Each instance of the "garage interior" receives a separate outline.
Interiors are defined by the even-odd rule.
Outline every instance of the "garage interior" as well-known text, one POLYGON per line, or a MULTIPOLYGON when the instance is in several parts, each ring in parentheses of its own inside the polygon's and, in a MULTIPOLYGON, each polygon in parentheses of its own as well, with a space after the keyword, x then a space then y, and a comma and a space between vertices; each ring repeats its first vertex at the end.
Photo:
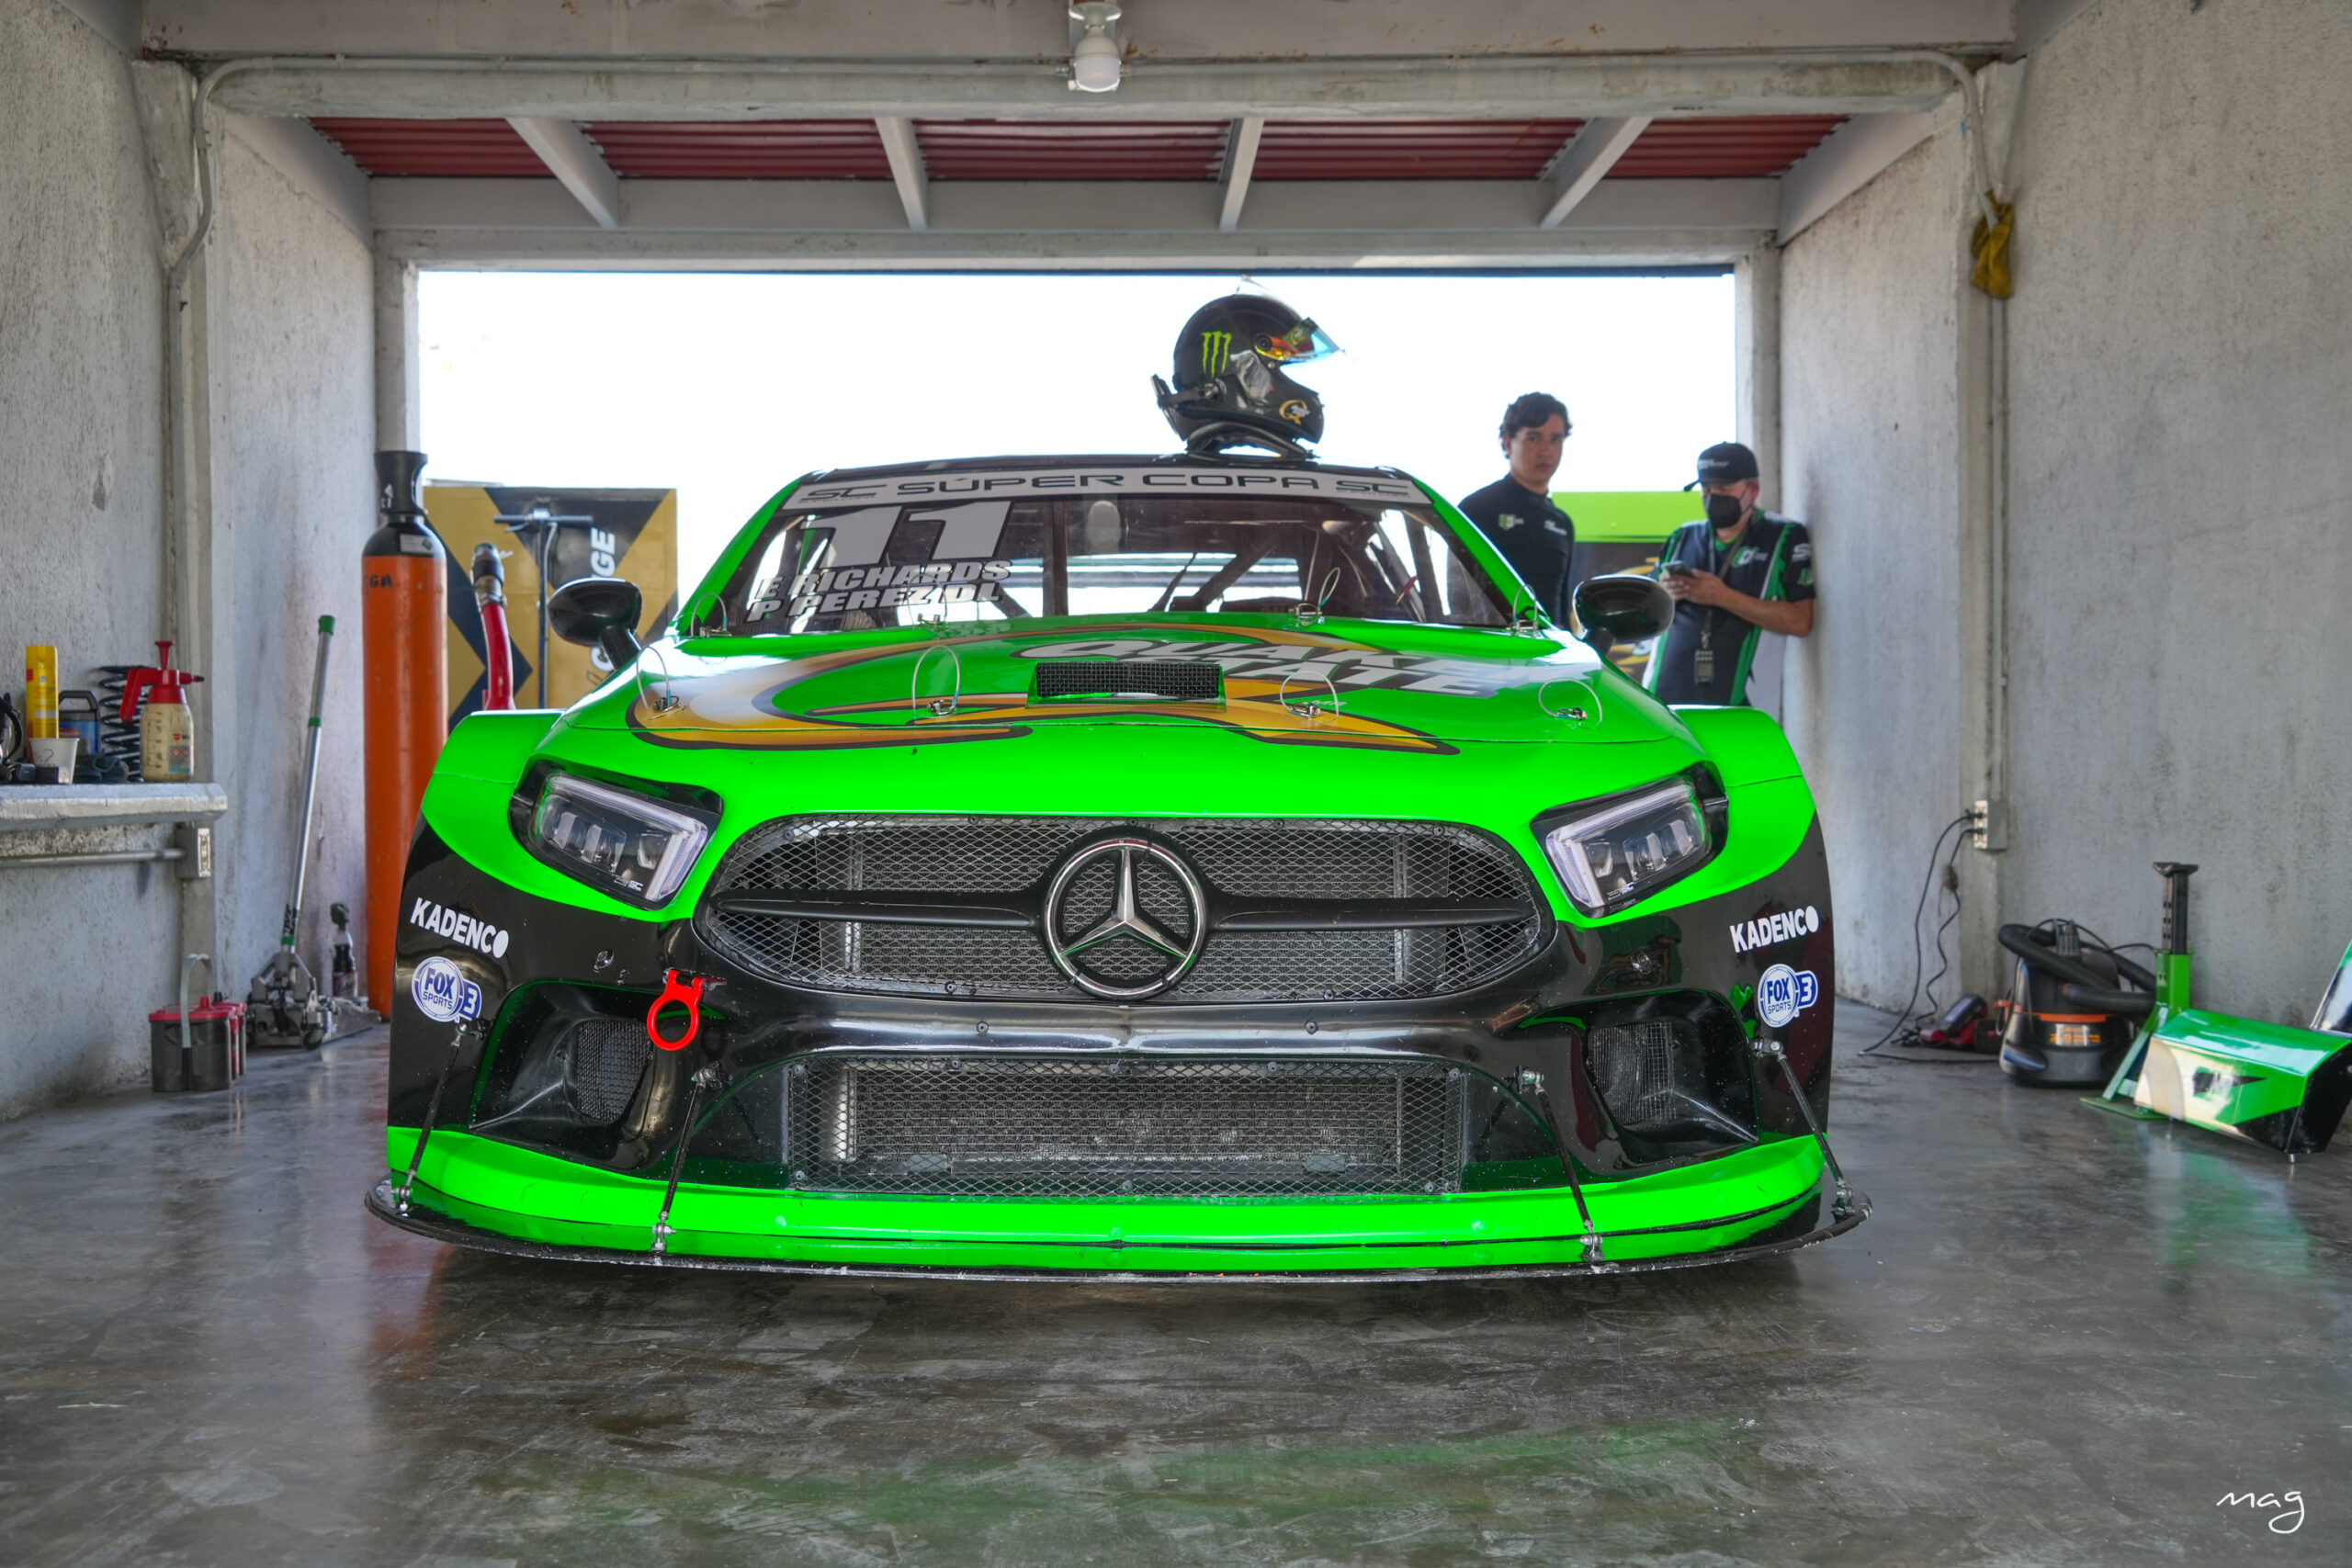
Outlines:
MULTIPOLYGON (((9 1034, 0 1058, 0 1208, 16 1262, 0 1303, 0 1517, 18 1561, 474 1563, 583 1560, 1045 1562, 2108 1562, 2340 1553, 2352 1351, 2352 1148, 2295 1161, 2178 1123, 2109 1118, 1974 1063, 1862 1054, 1916 996, 1915 909, 1938 830, 1982 803, 1976 840, 1951 859, 1959 987, 2008 989, 2000 925, 2060 914, 2123 939, 2159 940, 2155 862, 2195 862, 2198 1002, 2245 1019, 2302 1025, 2352 937, 2352 881, 2339 873, 2352 739, 2338 714, 2352 556, 2341 540, 2352 163, 2352 17, 2319 0, 1793 0, 1773 5, 1136 2, 1113 21, 1116 87, 1072 90, 1082 23, 1035 0, 611 0, 553 7, 514 0, 0 0, 0 627, 78 671, 172 641, 198 719, 186 783, 0 789, 9 1034), (1727 265, 1736 277, 1738 423, 1772 507, 1811 525, 1824 594, 1817 630, 1788 653, 1785 725, 1818 802, 1837 900, 1839 1155, 1877 1207, 1856 1234, 1794 1256, 1682 1273, 1470 1284, 879 1284, 548 1264, 456 1251, 375 1224, 358 1200, 382 1173, 383 1032, 265 1055, 225 1094, 151 1095, 148 1022, 199 953, 232 995, 279 937, 318 615, 357 627, 378 451, 418 446, 420 270, 1558 272, 1727 265), (1987 211, 2013 214, 2008 298, 1973 282, 1987 211)), ((300 951, 324 970, 328 905, 362 884, 361 662, 347 647, 331 667, 300 951)))

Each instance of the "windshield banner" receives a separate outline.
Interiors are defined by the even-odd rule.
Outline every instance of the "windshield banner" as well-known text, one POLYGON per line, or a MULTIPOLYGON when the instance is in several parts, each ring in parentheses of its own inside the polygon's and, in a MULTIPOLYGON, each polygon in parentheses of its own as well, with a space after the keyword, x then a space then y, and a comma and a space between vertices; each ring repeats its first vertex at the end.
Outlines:
POLYGON ((1424 504, 1425 498, 1410 479, 1374 473, 1224 467, 1165 466, 1148 464, 994 471, 963 470, 812 481, 787 498, 786 511, 802 512, 971 497, 1051 498, 1074 495, 1137 495, 1185 493, 1227 496, 1254 494, 1322 497, 1371 504, 1424 504))

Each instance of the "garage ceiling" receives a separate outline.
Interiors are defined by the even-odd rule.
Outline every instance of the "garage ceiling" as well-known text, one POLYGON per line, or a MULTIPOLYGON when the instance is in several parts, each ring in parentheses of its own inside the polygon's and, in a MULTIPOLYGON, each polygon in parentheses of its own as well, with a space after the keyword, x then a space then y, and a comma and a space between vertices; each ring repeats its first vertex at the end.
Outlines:
POLYGON ((1132 0, 1116 28, 1125 75, 1114 93, 1076 93, 1067 78, 1076 29, 1063 5, 1044 0, 576 0, 561 6, 524 0, 151 0, 140 8, 145 46, 208 71, 213 102, 304 138, 364 191, 365 220, 388 255, 429 263, 488 265, 879 267, 1579 266, 1729 262, 1858 185, 1951 110, 1961 71, 2013 46, 2018 18, 2010 0, 1574 0, 1538 6, 1501 0, 1132 0))
MULTIPOLYGON (((1539 180, 1567 149, 1585 122, 1572 119, 1413 119, 1269 121, 1262 127, 1253 173, 1258 180, 1539 180)), ((917 149, 931 180, 1220 180, 1233 164, 1235 137, 1218 121, 1083 122, 922 119, 912 122, 917 149)), ((731 122, 594 121, 581 127, 601 157, 620 179, 891 179, 886 146, 874 121, 776 120, 731 122)), ((310 121, 370 177, 553 177, 553 173, 505 120, 319 118, 310 121)), ((1608 178, 1753 178, 1780 175, 1844 120, 1843 115, 1655 119, 1608 171, 1608 178)))

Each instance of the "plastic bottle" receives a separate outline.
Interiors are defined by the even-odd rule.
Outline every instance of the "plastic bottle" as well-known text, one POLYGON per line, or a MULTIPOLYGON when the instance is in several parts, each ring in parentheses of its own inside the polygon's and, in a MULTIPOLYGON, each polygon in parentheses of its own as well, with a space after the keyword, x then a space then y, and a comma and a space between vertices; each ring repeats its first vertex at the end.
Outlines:
POLYGON ((345 903, 336 902, 331 906, 330 916, 335 929, 331 959, 330 980, 330 996, 341 998, 357 998, 357 981, 351 938, 348 927, 349 910, 345 903))
POLYGON ((204 678, 170 667, 171 641, 158 641, 159 666, 135 668, 127 674, 119 716, 127 724, 135 711, 139 714, 142 773, 147 782, 182 781, 193 778, 195 725, 185 697, 185 687, 204 678))

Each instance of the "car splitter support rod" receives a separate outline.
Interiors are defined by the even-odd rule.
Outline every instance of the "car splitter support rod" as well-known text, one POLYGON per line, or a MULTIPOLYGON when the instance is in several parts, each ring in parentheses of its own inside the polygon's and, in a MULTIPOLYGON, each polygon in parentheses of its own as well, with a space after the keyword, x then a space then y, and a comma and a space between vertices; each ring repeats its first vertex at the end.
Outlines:
POLYGON ((658 1260, 665 1257, 668 1238, 677 1231, 669 1222, 695 1127, 707 1095, 722 1086, 724 1081, 715 1066, 706 1065, 696 1069, 690 1079, 691 1090, 681 1126, 662 1200, 652 1228, 650 1252, 658 1260))
POLYGON ((1760 1033, 1753 1046, 1758 1055, 1775 1061, 1796 1100, 1804 1122, 1819 1148, 1835 1184, 1833 1216, 1842 1221, 1853 1212, 1852 1193, 1823 1130, 1815 1117, 1808 1097, 1786 1056, 1781 1041, 1772 1033, 1760 1033))
POLYGON ((1563 1125, 1555 1113, 1546 1088, 1544 1075, 1532 1069, 1521 1069, 1521 1083, 1533 1090, 1555 1138, 1566 1180, 1584 1227, 1585 1262, 1599 1263, 1605 1261, 1602 1238, 1595 1224, 1584 1195, 1563 1125))
POLYGON ((409 1213, 412 1193, 425 1149, 435 1125, 441 1100, 455 1065, 469 1037, 479 1037, 485 1028, 479 1018, 460 1019, 453 1033, 450 1050, 442 1066, 403 1179, 392 1190, 398 1214, 404 1217, 409 1213))

